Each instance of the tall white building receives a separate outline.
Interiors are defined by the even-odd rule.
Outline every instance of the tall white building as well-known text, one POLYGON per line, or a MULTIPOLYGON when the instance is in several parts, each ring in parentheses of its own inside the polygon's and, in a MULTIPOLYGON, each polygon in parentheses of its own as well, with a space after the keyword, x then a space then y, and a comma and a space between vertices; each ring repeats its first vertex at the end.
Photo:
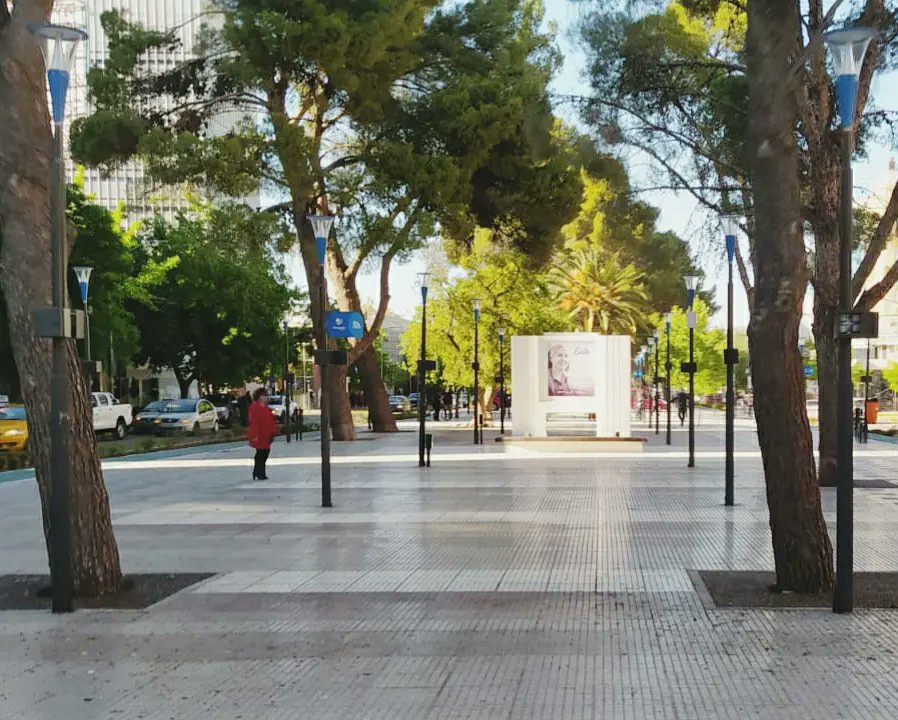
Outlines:
MULTIPOLYGON (((85 28, 89 38, 78 48, 73 66, 66 112, 66 127, 70 129, 72 120, 90 113, 86 82, 88 68, 105 63, 108 57, 108 42, 100 20, 102 13, 115 9, 121 9, 128 20, 156 30, 174 29, 181 42, 177 52, 161 54, 152 51, 147 58, 147 69, 156 72, 173 67, 193 55, 197 36, 204 18, 201 14, 207 0, 56 0, 53 16, 53 22, 85 28)), ((85 176, 85 190, 99 204, 113 211, 123 203, 129 216, 133 219, 159 214, 170 217, 179 210, 187 207, 186 198, 176 189, 156 186, 149 181, 138 162, 130 162, 105 176, 97 169, 87 169, 85 176)), ((69 178, 74 176, 76 169, 69 160, 67 167, 69 178)))

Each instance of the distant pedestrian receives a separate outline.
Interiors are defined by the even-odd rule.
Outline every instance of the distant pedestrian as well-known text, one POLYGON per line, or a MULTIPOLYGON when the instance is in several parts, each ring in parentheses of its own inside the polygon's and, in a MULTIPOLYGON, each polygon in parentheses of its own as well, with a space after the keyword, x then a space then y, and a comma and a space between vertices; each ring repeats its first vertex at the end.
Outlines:
POLYGON ((267 480, 266 463, 269 456, 272 442, 278 433, 277 421, 267 403, 268 395, 266 388, 262 387, 253 392, 253 402, 249 409, 249 428, 248 435, 249 445, 255 449, 253 480, 267 480))

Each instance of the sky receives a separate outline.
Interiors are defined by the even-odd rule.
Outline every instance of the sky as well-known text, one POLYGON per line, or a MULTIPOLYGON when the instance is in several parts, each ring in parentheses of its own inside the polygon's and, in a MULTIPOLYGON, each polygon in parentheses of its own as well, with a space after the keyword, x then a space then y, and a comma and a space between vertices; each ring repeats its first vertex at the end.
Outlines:
MULTIPOLYGON (((705 288, 714 287, 719 310, 712 320, 713 325, 724 328, 726 324, 726 268, 724 238, 720 237, 719 251, 707 250, 705 241, 697 241, 708 221, 707 215, 699 208, 695 200, 685 192, 657 191, 641 194, 642 199, 658 208, 660 212, 658 227, 659 231, 673 231, 689 242, 697 258, 705 273, 705 288)), ((582 75, 585 65, 585 56, 577 46, 574 34, 587 4, 576 0, 545 0, 546 22, 557 25, 557 40, 564 57, 564 65, 553 83, 553 92, 559 95, 585 95, 590 90, 582 75)), ((391 312, 411 319, 420 300, 416 274, 424 269, 423 252, 404 264, 394 266, 391 276, 391 312)), ((871 195, 881 196, 888 180, 889 158, 898 157, 896 150, 876 146, 871 148, 867 158, 854 163, 856 199, 871 195)), ((875 103, 882 109, 898 111, 898 72, 875 76, 871 95, 875 103)), ((737 277, 734 298, 734 323, 737 328, 745 328, 748 322, 748 310, 745 296, 737 277)), ((379 278, 375 270, 360 274, 359 290, 362 297, 373 304, 378 294, 379 278)), ((651 166, 637 157, 627 163, 633 187, 639 187, 652 171, 651 166)), ((578 118, 565 108, 559 107, 556 111, 569 122, 579 122, 578 118)))

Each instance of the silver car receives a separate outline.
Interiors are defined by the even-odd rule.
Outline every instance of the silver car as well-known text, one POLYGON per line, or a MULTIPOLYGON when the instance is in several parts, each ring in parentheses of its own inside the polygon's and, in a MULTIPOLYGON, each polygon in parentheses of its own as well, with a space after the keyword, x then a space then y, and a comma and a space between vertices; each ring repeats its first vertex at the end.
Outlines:
POLYGON ((137 433, 168 434, 189 434, 198 435, 205 430, 214 433, 219 429, 218 416, 214 405, 207 399, 176 399, 152 402, 140 411, 135 418, 134 426, 137 433))

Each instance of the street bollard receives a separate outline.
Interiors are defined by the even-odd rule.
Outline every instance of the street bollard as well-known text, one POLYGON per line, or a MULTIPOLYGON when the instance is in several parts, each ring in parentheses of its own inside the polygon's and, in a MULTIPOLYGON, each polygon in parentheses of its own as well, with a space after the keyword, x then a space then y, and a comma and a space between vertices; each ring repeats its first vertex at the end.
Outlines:
POLYGON ((431 466, 431 453, 433 445, 433 435, 429 433, 425 435, 426 464, 426 468, 431 466))

